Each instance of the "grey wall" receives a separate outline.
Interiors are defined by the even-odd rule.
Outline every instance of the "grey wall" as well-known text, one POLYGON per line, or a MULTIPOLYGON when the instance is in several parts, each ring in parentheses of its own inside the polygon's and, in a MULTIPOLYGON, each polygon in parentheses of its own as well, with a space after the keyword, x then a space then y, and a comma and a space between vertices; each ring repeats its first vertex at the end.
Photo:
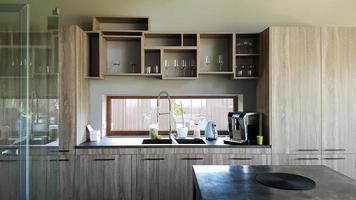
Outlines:
POLYGON ((315 25, 338 26, 356 26, 356 0, 99 0, 62 0, 60 3, 62 22, 68 24, 80 24, 87 27, 91 20, 91 16, 95 15, 106 16, 120 15, 137 16, 149 16, 151 20, 151 27, 153 31, 244 31, 250 32, 260 31, 269 26, 276 25, 315 25))
POLYGON ((232 94, 236 95, 239 94, 243 94, 244 110, 254 110, 256 104, 255 99, 256 99, 255 95, 256 81, 252 80, 231 80, 229 76, 207 75, 203 76, 200 76, 198 80, 161 80, 157 78, 145 77, 108 77, 104 80, 90 80, 90 121, 95 129, 102 129, 105 122, 102 115, 104 113, 103 106, 103 97, 106 95, 144 95, 155 96, 162 90, 166 90, 172 95, 205 95, 209 94, 211 95, 232 94))

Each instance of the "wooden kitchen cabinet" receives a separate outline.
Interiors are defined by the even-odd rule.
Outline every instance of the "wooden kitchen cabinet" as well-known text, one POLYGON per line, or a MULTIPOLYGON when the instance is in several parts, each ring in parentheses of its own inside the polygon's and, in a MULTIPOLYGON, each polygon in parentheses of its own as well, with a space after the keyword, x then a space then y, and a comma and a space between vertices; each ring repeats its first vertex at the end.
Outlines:
POLYGON ((76 199, 91 200, 102 199, 107 200, 114 199, 112 200, 121 199, 131 199, 131 172, 132 168, 131 163, 131 155, 79 155, 76 160, 77 164, 76 169, 76 180, 75 184, 76 192, 76 199))
POLYGON ((321 145, 321 62, 320 35, 320 27, 271 27, 269 30, 269 82, 270 122, 272 141, 272 153, 297 154, 301 154, 320 153, 321 145))
POLYGON ((59 117, 59 150, 62 152, 74 151, 75 145, 86 141, 86 125, 88 124, 89 102, 89 84, 88 79, 86 79, 87 54, 86 50, 87 42, 86 38, 87 36, 85 32, 77 26, 70 25, 72 26, 61 26, 59 30, 59 56, 60 54, 59 65, 59 84, 60 82, 59 103, 60 108, 59 117))
POLYGON ((206 154, 178 154, 174 156, 174 160, 172 164, 174 164, 174 168, 170 172, 170 179, 174 184, 173 189, 171 192, 170 199, 184 200, 188 200, 193 198, 193 165, 206 165, 211 164, 211 156, 206 154))
POLYGON ((356 154, 324 154, 322 157, 322 164, 330 168, 351 178, 356 179, 356 167, 355 169, 356 163, 356 154))
POLYGON ((19 179, 19 173, 20 173, 18 157, 16 156, 5 156, 1 155, 0 158, 0 199, 9 200, 15 200, 19 198, 19 186, 20 188, 19 179))
POLYGON ((166 197, 169 196, 171 191, 170 189, 173 189, 172 185, 174 184, 170 179, 176 175, 172 169, 173 166, 172 157, 166 154, 153 154, 149 155, 135 155, 133 159, 135 166, 136 177, 132 181, 133 187, 132 199, 143 200, 153 199, 157 200, 162 199, 170 199, 166 197))
POLYGON ((59 180, 58 199, 61 200, 74 200, 75 198, 75 192, 74 194, 75 188, 75 168, 76 156, 73 154, 69 154, 65 155, 58 155, 58 157, 57 161, 50 161, 56 163, 59 170, 59 176, 57 177, 59 180))
POLYGON ((273 154, 272 157, 272 165, 321 165, 321 155, 319 154, 309 154, 311 155, 305 154, 296 155, 288 154, 273 154))
POLYGON ((323 153, 356 153, 356 91, 355 87, 356 79, 356 28, 352 27, 326 27, 321 29, 322 65, 322 111, 323 115, 322 126, 323 133, 322 142, 322 149, 323 153))

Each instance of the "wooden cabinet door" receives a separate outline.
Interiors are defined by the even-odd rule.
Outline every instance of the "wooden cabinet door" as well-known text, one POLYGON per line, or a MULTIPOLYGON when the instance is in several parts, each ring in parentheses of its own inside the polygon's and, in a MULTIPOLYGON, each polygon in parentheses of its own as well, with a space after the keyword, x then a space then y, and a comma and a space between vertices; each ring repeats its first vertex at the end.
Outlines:
POLYGON ((316 27, 272 27, 270 30, 270 50, 269 54, 270 62, 270 100, 271 125, 272 147, 272 153, 307 153, 320 151, 321 145, 321 67, 320 34, 320 28, 316 27))
POLYGON ((169 179, 174 175, 168 165, 169 165, 168 155, 153 154, 151 155, 136 155, 134 159, 135 165, 136 176, 133 183, 133 187, 132 199, 143 200, 151 200, 168 199, 164 197, 170 192, 169 188, 171 183, 169 179))
POLYGON ((171 199, 184 200, 194 199, 193 198, 193 165, 206 165, 211 164, 211 157, 206 154, 178 154, 174 156, 174 165, 173 169, 171 173, 170 179, 174 184, 173 189, 174 190, 170 191, 171 195, 171 199))
POLYGON ((322 28, 321 37, 322 35, 322 83, 322 112, 323 116, 322 125, 323 135, 322 140, 323 148, 322 146, 323 153, 356 153, 356 87, 355 89, 356 81, 356 28, 349 27, 335 28, 330 27, 326 28, 322 28))
POLYGON ((82 155, 77 158, 78 165, 76 168, 77 172, 76 185, 77 190, 76 199, 91 200, 101 199, 106 200, 111 200, 118 199, 118 192, 116 174, 117 169, 115 156, 111 155, 82 155))
POLYGON ((49 161, 47 156, 37 155, 35 156, 30 156, 30 160, 29 164, 30 164, 29 170, 29 174, 30 178, 29 177, 30 182, 29 187, 30 185, 30 195, 31 199, 42 200, 46 200, 46 185, 47 165, 49 161))
MULTIPOLYGON (((59 193, 58 191, 59 200, 75 200, 75 192, 74 194, 75 188, 75 165, 76 159, 75 155, 70 154, 72 155, 62 155, 58 156, 58 162, 54 162, 59 165, 58 166, 59 170, 59 178, 58 176, 59 182, 59 193)), ((55 161, 50 161, 53 162, 55 161)))
POLYGON ((257 155, 253 154, 247 155, 225 154, 213 154, 212 157, 211 164, 216 165, 266 165, 270 164, 270 155, 257 155))
POLYGON ((272 154, 272 165, 321 165, 321 158, 320 154, 310 154, 312 155, 305 154, 297 155, 279 154, 272 154))
POLYGON ((330 168, 351 178, 356 179, 356 168, 355 170, 356 162, 356 158, 355 154, 324 154, 322 157, 322 164, 330 168))
POLYGON ((18 165, 19 167, 18 157, 16 156, 0 156, 0 199, 9 200, 15 200, 19 198, 18 193, 19 195, 19 175, 20 171, 18 165))

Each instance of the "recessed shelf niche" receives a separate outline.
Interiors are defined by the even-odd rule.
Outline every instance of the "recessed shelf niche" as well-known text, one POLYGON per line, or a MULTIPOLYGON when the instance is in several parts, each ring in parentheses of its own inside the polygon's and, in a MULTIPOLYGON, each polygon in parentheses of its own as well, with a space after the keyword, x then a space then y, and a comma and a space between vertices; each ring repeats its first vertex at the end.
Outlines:
POLYGON ((144 34, 144 44, 145 48, 148 47, 156 48, 157 47, 163 47, 172 46, 174 47, 181 46, 182 43, 180 42, 182 41, 181 34, 163 33, 151 33, 147 34, 144 34))
POLYGON ((119 75, 128 73, 131 74, 141 74, 141 37, 133 36, 104 36, 105 41, 106 57, 106 67, 107 65, 106 71, 106 75, 119 75))
POLYGON ((197 50, 185 49, 164 49, 163 52, 163 66, 162 71, 163 75, 163 79, 196 79, 197 77, 197 68, 196 64, 197 54, 197 50))
POLYGON ((148 31, 149 29, 149 19, 146 17, 93 17, 93 23, 92 21, 93 30, 98 30, 109 31, 113 30, 128 31, 148 31))
POLYGON ((101 37, 100 32, 87 32, 88 40, 88 56, 89 54, 88 62, 89 66, 88 67, 88 77, 91 78, 100 78, 101 76, 101 54, 100 50, 101 42, 101 37))
POLYGON ((159 49, 145 49, 144 52, 145 56, 144 63, 144 74, 149 75, 160 75, 161 73, 161 50, 159 49))
POLYGON ((200 34, 200 68, 199 73, 204 74, 233 74, 233 34, 221 34, 216 33, 212 34, 200 34))
POLYGON ((236 34, 236 67, 234 77, 236 79, 255 79, 258 77, 258 73, 260 56, 260 45, 259 34, 236 34))

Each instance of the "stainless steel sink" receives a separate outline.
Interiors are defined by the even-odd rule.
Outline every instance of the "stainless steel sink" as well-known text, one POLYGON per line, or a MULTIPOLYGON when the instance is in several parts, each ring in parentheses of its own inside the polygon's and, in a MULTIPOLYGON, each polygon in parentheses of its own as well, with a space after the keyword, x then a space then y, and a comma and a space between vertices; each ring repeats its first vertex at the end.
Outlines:
POLYGON ((202 139, 175 139, 178 144, 206 144, 204 140, 202 139))
POLYGON ((150 139, 144 139, 142 142, 142 144, 173 144, 173 141, 170 139, 162 139, 158 140, 150 139))

